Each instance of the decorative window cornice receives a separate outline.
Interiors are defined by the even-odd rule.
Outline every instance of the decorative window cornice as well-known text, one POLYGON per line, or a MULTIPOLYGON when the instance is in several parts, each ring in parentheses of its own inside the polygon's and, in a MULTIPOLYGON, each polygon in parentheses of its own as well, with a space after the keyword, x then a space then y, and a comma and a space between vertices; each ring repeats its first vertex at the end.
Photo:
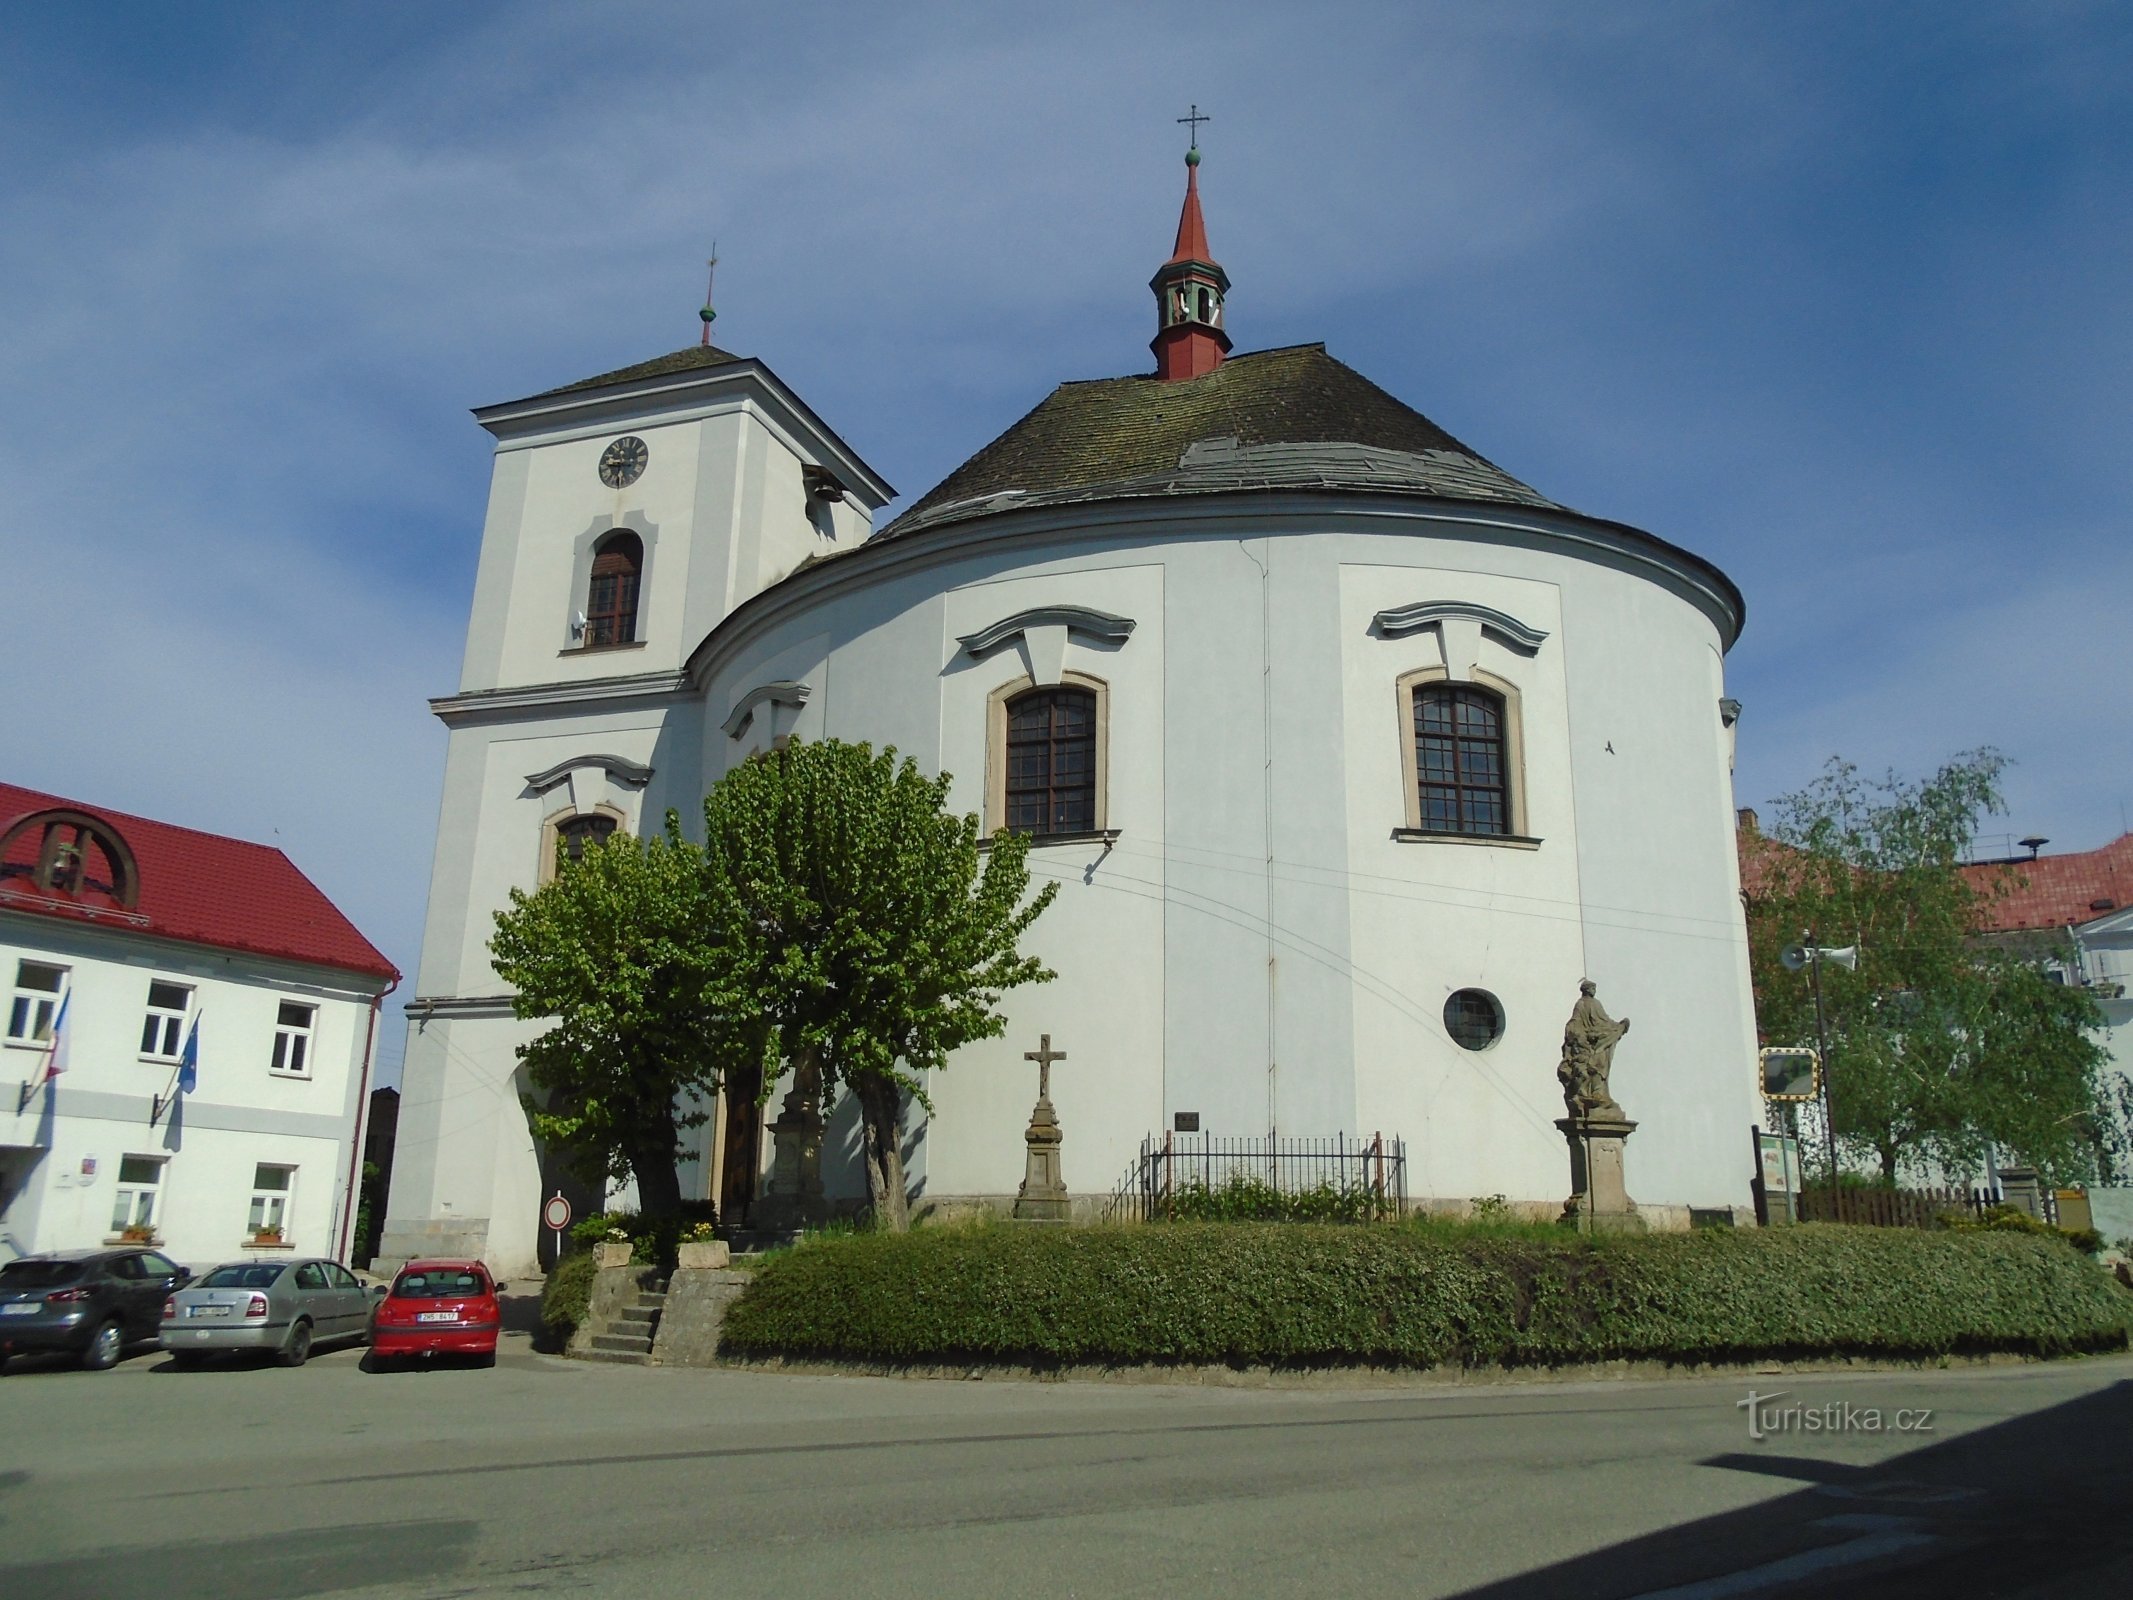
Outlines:
POLYGON ((1385 637, 1395 639, 1452 618, 1473 620, 1512 646, 1528 652, 1536 651, 1549 635, 1546 631, 1534 628, 1502 611, 1479 603, 1437 599, 1379 611, 1374 618, 1374 627, 1385 637))
POLYGON ((526 783, 531 790, 544 791, 563 781, 571 771, 586 768, 599 768, 617 781, 639 787, 646 785, 653 775, 653 768, 616 756, 595 754, 571 757, 539 773, 527 776, 526 783))
POLYGON ((765 704, 780 705, 796 709, 805 704, 811 695, 811 686, 804 682, 782 680, 757 686, 746 693, 736 702, 721 726, 729 738, 738 739, 745 733, 759 707, 765 704))
POLYGON ((1134 620, 1080 605, 1056 604, 1025 609, 971 634, 959 636, 958 642, 971 657, 979 658, 1030 629, 1057 625, 1101 640, 1122 642, 1129 637, 1136 625, 1134 620))

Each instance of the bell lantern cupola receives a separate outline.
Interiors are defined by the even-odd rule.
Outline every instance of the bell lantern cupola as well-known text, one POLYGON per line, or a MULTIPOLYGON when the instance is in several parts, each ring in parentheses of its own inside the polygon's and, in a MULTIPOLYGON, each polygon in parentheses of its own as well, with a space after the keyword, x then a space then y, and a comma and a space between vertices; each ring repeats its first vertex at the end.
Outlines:
POLYGON ((1157 361, 1157 377, 1164 381, 1191 379, 1216 369, 1232 346, 1224 327, 1223 306, 1229 280, 1209 251, 1197 188, 1197 173, 1201 158, 1196 144, 1186 153, 1187 184, 1173 255, 1150 280, 1158 305, 1158 332, 1150 344, 1157 361))

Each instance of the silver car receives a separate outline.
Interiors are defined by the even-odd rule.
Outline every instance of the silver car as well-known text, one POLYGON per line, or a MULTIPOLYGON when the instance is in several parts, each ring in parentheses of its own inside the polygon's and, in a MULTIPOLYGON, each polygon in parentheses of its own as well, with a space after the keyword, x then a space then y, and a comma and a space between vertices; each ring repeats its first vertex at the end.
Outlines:
POLYGON ((282 1366, 301 1366, 314 1347, 334 1342, 362 1342, 368 1335, 372 1299, 362 1284, 340 1263, 322 1259, 267 1261, 255 1259, 220 1265, 169 1296, 163 1309, 161 1345, 179 1365, 194 1365, 213 1353, 232 1351, 270 1352, 282 1366))

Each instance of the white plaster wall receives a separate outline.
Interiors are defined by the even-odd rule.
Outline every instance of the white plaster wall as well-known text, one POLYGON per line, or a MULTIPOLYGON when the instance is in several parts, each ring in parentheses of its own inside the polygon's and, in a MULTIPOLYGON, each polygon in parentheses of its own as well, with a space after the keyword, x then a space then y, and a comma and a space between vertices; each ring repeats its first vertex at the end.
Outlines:
POLYGON ((1134 617, 1131 639, 1099 655, 1077 639, 1068 664, 1110 683, 1109 824, 1123 830, 1113 850, 1040 848, 1031 859, 1064 888, 1029 940, 1061 979, 1007 996, 1008 1035, 967 1049, 932 1086, 936 1108, 917 1167, 931 1195, 1013 1191, 1032 1078, 1020 1056, 1047 1030, 1070 1057, 1054 1074, 1072 1186, 1108 1191, 1142 1138, 1192 1110, 1212 1134, 1406 1135, 1413 1157, 1411 1195, 1559 1200, 1568 1182, 1555 1071, 1562 1025, 1588 973, 1612 1010, 1638 1024, 1617 1056, 1616 1093, 1646 1126, 1631 1146, 1631 1190, 1658 1204, 1743 1203, 1747 1130, 1754 1120, 1753 1044, 1712 620, 1662 575, 1440 512, 1410 523, 1328 514, 1180 530, 1177 520, 1004 539, 932 565, 883 568, 736 638, 706 684, 707 722, 759 681, 796 677, 815 690, 794 731, 890 743, 957 774, 952 804, 980 808, 984 694, 1021 662, 958 659, 953 638, 1036 602, 1080 603, 1134 617), (1369 628, 1377 609, 1435 597, 1493 605, 1550 634, 1531 654, 1475 630, 1470 659, 1521 688, 1529 822, 1539 848, 1394 842, 1404 816, 1396 679, 1444 657, 1436 630, 1387 641, 1369 628), (1469 983, 1493 991, 1507 1010, 1507 1035, 1487 1053, 1461 1051, 1442 1030, 1444 998, 1469 983))
POLYGON ((20 959, 47 962, 69 969, 67 1070, 18 1114, 16 1084, 39 1078, 47 1053, 20 1045, 0 1046, 0 1156, 17 1179, 0 1226, 31 1251, 93 1247, 108 1238, 121 1156, 164 1158, 157 1228, 168 1253, 193 1266, 242 1255, 255 1165, 264 1162, 298 1168, 287 1241, 291 1250, 328 1255, 338 1252, 371 1009, 370 998, 331 973, 39 918, 11 917, 0 923, 0 975, 11 988, 20 959), (153 1099, 172 1089, 173 1063, 139 1054, 150 982, 188 984, 200 1022, 198 1086, 150 1127, 153 1099), (278 1005, 285 999, 317 1007, 306 1077, 284 1077, 270 1072, 278 1005))

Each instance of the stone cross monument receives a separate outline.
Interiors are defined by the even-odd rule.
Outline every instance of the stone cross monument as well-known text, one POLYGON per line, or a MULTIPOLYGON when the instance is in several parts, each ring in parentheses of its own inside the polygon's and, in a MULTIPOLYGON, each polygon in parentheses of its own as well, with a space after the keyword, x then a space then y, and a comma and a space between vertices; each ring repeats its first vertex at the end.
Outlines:
POLYGON ((820 1073, 811 1055, 795 1064, 792 1086, 784 1098, 779 1117, 771 1123, 774 1157, 765 1192, 750 1210, 750 1223, 757 1230, 776 1233, 795 1233, 826 1220, 829 1212, 821 1174, 823 1120, 820 1111, 820 1073))
POLYGON ((1012 1213, 1019 1220, 1065 1223, 1069 1214, 1068 1196, 1061 1173, 1060 1154, 1062 1131, 1049 1095, 1049 1068, 1054 1062, 1066 1059, 1065 1053, 1052 1050, 1048 1033, 1041 1036, 1039 1050, 1025 1053, 1025 1059, 1038 1063, 1040 1070, 1039 1094, 1026 1135, 1026 1171, 1012 1213))
POLYGON ((1573 1193, 1565 1203, 1564 1218, 1589 1231, 1640 1231, 1646 1225, 1626 1191, 1624 1145, 1636 1127, 1610 1093, 1609 1076, 1615 1047, 1630 1028, 1629 1018, 1612 1019, 1597 1000, 1595 983, 1588 979, 1580 984, 1580 995, 1565 1029, 1558 1071, 1569 1115, 1556 1123, 1569 1145, 1573 1193))

